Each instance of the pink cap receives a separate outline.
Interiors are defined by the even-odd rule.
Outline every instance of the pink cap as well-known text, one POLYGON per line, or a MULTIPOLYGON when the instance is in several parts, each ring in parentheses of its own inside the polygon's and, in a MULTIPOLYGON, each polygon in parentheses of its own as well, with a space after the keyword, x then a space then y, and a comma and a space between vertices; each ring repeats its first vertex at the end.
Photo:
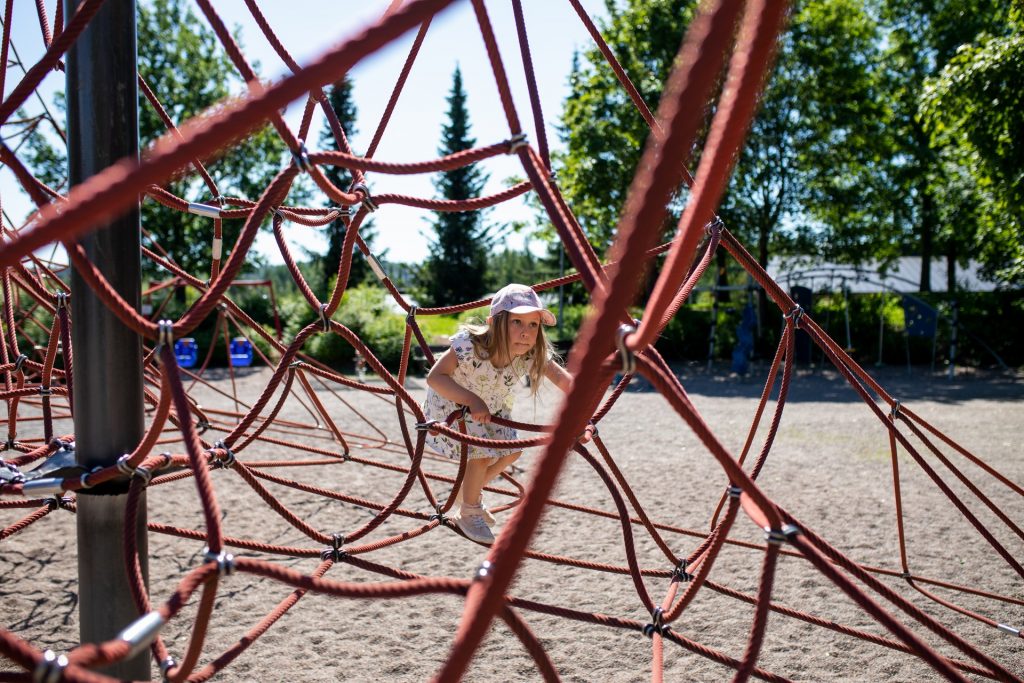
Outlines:
POLYGON ((509 284, 497 292, 492 299, 490 310, 492 316, 503 311, 518 314, 525 314, 535 312, 541 312, 541 320, 545 325, 552 326, 556 324, 556 317, 544 307, 537 294, 531 287, 520 284, 509 284))

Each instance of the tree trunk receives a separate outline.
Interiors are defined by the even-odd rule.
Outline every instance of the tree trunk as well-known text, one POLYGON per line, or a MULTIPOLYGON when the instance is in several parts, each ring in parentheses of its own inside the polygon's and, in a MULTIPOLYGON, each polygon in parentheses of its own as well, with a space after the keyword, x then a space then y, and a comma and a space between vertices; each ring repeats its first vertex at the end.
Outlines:
POLYGON ((930 267, 934 249, 935 213, 934 199, 930 190, 926 185, 926 179, 920 185, 922 201, 921 230, 920 242, 921 254, 921 271, 919 288, 921 292, 931 292, 930 267))

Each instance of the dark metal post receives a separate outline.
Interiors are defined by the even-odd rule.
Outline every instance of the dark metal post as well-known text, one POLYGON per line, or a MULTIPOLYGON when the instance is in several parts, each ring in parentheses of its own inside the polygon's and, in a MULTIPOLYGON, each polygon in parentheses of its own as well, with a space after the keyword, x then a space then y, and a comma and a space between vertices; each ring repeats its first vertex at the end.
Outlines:
MULTIPOLYGON (((77 185, 121 158, 138 155, 138 97, 136 81, 136 0, 107 0, 67 54, 67 117, 70 184, 77 185)), ((139 443, 144 429, 141 339, 121 323, 93 293, 75 271, 72 275, 72 335, 74 351, 74 419, 78 462, 88 468, 111 465, 139 443)), ((77 525, 81 642, 98 642, 113 638, 139 616, 132 598, 124 558, 124 525, 127 482, 117 482, 81 492, 78 498, 77 525)), ((88 255, 125 300, 138 309, 141 300, 140 217, 138 206, 80 241, 88 255)), ((151 670, 147 650, 139 655, 109 668, 104 672, 120 678, 149 679, 151 670)), ((135 530, 144 576, 147 572, 146 513, 143 497, 135 530)), ((65 15, 71 20, 79 0, 64 0, 65 15)))

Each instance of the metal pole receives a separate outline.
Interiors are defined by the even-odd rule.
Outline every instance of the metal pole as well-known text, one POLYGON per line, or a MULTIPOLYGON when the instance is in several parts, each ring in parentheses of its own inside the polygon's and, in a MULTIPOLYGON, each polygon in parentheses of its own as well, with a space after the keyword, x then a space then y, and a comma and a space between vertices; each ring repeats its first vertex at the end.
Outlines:
MULTIPOLYGON (((79 184, 123 157, 138 157, 138 96, 136 82, 136 0, 107 0, 67 53, 67 114, 69 177, 72 185, 79 184)), ((141 339, 121 323, 91 291, 77 272, 72 272, 72 335, 74 350, 74 417, 78 463, 88 468, 111 465, 140 442, 144 431, 141 339)), ((82 491, 78 497, 77 528, 81 641, 93 643, 111 639, 139 616, 130 591, 124 555, 126 480, 82 491)), ((141 302, 140 215, 137 207, 79 241, 89 258, 127 302, 138 309, 141 302)), ((151 674, 148 650, 103 670, 118 678, 148 679, 151 674)), ((148 576, 145 500, 143 496, 134 531, 144 576, 148 576)), ((67 20, 71 20, 79 0, 63 0, 67 20)))

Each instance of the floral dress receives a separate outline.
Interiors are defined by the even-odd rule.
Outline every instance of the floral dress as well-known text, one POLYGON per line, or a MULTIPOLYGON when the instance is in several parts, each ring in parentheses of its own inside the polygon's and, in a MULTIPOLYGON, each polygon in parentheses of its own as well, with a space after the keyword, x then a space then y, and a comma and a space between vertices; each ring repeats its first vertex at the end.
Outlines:
MULTIPOLYGON (((452 377, 456 383, 478 395, 487 406, 493 416, 510 419, 516 391, 527 371, 529 356, 517 357, 509 366, 497 368, 487 359, 480 358, 476 353, 467 330, 461 330, 451 338, 451 348, 457 360, 457 367, 452 377)), ((467 413, 465 417, 466 433, 473 436, 501 440, 517 439, 517 433, 514 428, 492 423, 477 423, 467 413)), ((461 407, 429 388, 423 409, 428 420, 444 421, 452 412, 461 407)), ((443 435, 428 432, 425 445, 456 460, 461 457, 461 442, 443 435)), ((523 450, 518 448, 508 449, 487 448, 469 444, 468 459, 500 457, 523 450)), ((458 420, 451 426, 458 430, 458 420)))

